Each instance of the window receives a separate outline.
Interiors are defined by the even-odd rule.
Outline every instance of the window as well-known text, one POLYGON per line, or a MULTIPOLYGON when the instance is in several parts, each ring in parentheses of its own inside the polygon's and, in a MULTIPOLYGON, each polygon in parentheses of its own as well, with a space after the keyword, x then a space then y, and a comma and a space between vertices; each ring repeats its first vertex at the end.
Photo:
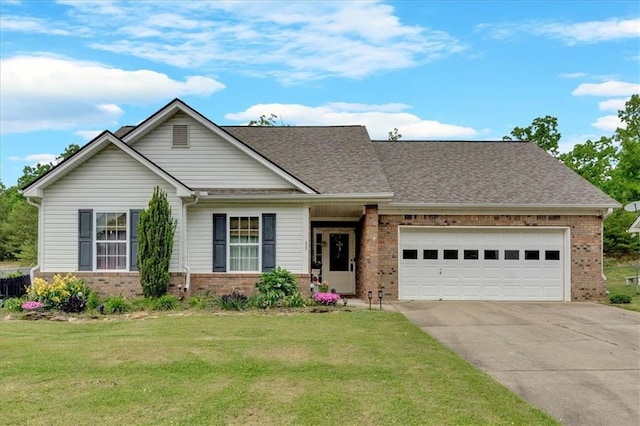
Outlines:
POLYGON ((127 212, 96 212, 96 270, 127 270, 127 212))
POLYGON ((418 258, 418 250, 410 249, 403 249, 403 260, 417 260, 418 258))
POLYGON ((479 251, 477 250, 464 250, 463 255, 464 259, 467 260, 478 260, 479 258, 479 251))
POLYGON ((505 250, 504 253, 504 259, 507 260, 519 260, 519 250, 505 250))
POLYGON ((499 250, 484 250, 484 260, 498 260, 499 258, 499 250))
POLYGON ((437 260, 438 258, 438 251, 434 249, 427 249, 423 250, 423 259, 426 260, 437 260))
POLYGON ((260 221, 258 216, 252 216, 248 217, 229 217, 229 267, 230 271, 259 271, 260 259, 259 252, 260 254, 260 221))
POLYGON ((560 260, 560 251, 558 250, 546 250, 545 253, 545 260, 560 260))
POLYGON ((525 250, 525 260, 539 260, 540 258, 540 252, 537 250, 525 250))
POLYGON ((454 260, 458 259, 458 250, 450 250, 452 249, 446 250, 447 249, 443 250, 443 258, 446 260, 454 260))

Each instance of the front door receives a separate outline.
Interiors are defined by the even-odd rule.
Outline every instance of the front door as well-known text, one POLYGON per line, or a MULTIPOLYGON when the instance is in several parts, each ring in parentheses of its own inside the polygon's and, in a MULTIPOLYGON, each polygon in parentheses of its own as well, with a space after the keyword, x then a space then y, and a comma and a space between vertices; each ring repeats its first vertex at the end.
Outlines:
POLYGON ((329 289, 334 289, 339 294, 343 295, 345 294, 350 295, 355 294, 355 232, 349 228, 340 229, 323 230, 323 237, 322 272, 323 280, 328 282, 329 289))

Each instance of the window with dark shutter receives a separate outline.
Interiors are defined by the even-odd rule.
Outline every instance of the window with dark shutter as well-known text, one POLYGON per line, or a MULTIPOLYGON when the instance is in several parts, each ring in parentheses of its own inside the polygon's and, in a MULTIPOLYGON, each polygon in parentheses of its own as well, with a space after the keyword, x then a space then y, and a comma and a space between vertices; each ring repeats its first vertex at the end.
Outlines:
POLYGON ((93 211, 90 209, 82 209, 78 211, 78 271, 91 271, 93 267, 92 246, 93 248, 93 211))
POLYGON ((226 263, 227 241, 227 235, 226 214, 213 214, 213 272, 226 272, 226 263))
POLYGON ((262 233, 262 272, 268 272, 276 268, 276 214, 263 214, 262 217, 263 226, 262 233))
POLYGON ((172 127, 173 136, 172 134, 172 147, 177 148, 185 148, 189 146, 189 126, 186 124, 174 124, 172 127))
POLYGON ((138 238, 137 240, 137 229, 139 220, 140 210, 130 210, 130 246, 129 271, 138 271, 137 264, 138 238))

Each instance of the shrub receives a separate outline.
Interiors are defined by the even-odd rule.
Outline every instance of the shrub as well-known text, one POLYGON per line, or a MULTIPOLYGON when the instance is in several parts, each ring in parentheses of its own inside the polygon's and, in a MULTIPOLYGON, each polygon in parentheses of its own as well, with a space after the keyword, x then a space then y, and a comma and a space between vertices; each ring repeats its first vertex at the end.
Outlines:
POLYGON ((95 291, 91 290, 89 290, 89 292, 87 296, 86 306, 88 309, 95 310, 99 308, 97 307, 101 305, 100 299, 98 295, 95 291))
POLYGON ((190 297, 186 300, 191 308, 200 309, 205 309, 209 307, 210 307, 207 296, 205 295, 200 294, 196 294, 196 295, 190 297))
POLYGON ((7 279, 16 278, 20 278, 24 276, 24 275, 22 272, 18 271, 11 271, 13 272, 9 272, 6 276, 7 279))
POLYGON ((154 310, 167 311, 173 310, 179 308, 179 301, 177 297, 173 295, 166 294, 158 298, 153 299, 152 306, 154 310))
POLYGON ((294 308, 305 307, 307 304, 307 300, 298 292, 296 292, 296 293, 290 296, 289 296, 283 300, 283 304, 288 307, 294 308))
POLYGON ((80 312, 85 309, 86 299, 91 291, 84 283, 84 280, 76 277, 70 273, 63 277, 58 274, 54 275, 52 284, 43 279, 36 277, 32 285, 27 288, 27 299, 35 301, 42 302, 46 308, 50 308, 59 309, 66 312, 80 312))
POLYGON ((335 306, 340 299, 339 295, 335 293, 316 293, 313 297, 314 301, 317 303, 325 305, 331 305, 335 306))
POLYGON ((141 210, 137 229, 138 247, 137 264, 143 293, 146 298, 157 298, 166 294, 168 290, 170 281, 169 267, 172 253, 174 236, 176 225, 176 220, 172 218, 171 210, 166 193, 156 186, 154 192, 146 210, 141 210))
POLYGON ((226 310, 234 310, 238 311, 242 310, 246 308, 248 304, 248 299, 246 295, 239 293, 234 291, 233 293, 223 295, 218 298, 216 302, 217 306, 221 309, 226 310))
POLYGON ((9 298, 4 301, 4 308, 10 311, 15 312, 21 312, 22 310, 22 305, 24 301, 22 298, 9 298))
POLYGON ((104 303, 104 314, 121 314, 125 313, 130 309, 130 305, 126 298, 122 296, 118 296, 107 298, 104 303))
POLYGON ((620 294, 614 294, 609 297, 609 299, 610 303, 615 304, 627 304, 631 303, 632 299, 631 296, 620 294))
POLYGON ((269 272, 263 273, 256 285, 260 293, 265 294, 269 292, 277 292, 284 296, 290 296, 298 292, 298 285, 297 280, 294 275, 289 272, 288 270, 279 267, 269 272))

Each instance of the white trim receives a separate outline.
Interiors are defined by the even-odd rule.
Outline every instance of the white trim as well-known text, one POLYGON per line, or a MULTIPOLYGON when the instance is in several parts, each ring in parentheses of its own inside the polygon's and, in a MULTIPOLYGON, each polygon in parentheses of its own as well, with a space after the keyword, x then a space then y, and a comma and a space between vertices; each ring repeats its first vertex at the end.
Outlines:
POLYGON ((204 195, 200 192, 202 202, 211 201, 230 203, 248 203, 258 201, 266 203, 291 203, 304 202, 310 205, 315 204, 325 204, 331 202, 339 202, 346 205, 350 202, 357 205, 387 203, 394 193, 373 193, 351 194, 292 194, 288 193, 284 194, 280 193, 264 194, 234 194, 214 195, 210 194, 204 195))
POLYGON ((262 236, 263 232, 262 213, 256 215, 252 213, 241 215, 234 215, 228 214, 226 223, 227 227, 226 246, 226 273, 248 273, 253 274, 262 272, 262 236), (231 221, 232 217, 239 218, 249 218, 249 220, 253 217, 257 217, 258 221, 258 243, 234 243, 234 246, 253 246, 257 245, 258 263, 258 269, 250 271, 238 270, 231 270, 230 266, 231 262, 231 240, 230 242, 231 221))
POLYGON ((126 144, 133 145, 143 136, 173 115, 179 111, 185 114, 253 159, 301 191, 308 194, 314 194, 318 192, 308 186, 294 176, 285 171, 225 131, 180 100, 176 99, 150 117, 150 118, 124 136, 122 139, 126 144))
POLYGON ((520 206, 510 205, 488 207, 476 206, 471 205, 454 207, 443 205, 421 206, 409 206, 405 207, 392 204, 380 205, 378 211, 379 215, 467 215, 492 216, 505 216, 509 215, 530 216, 544 215, 545 216, 562 216, 585 215, 599 216, 604 217, 607 210, 593 207, 567 206, 550 206, 538 205, 520 206))
POLYGON ((121 211, 117 210, 99 210, 93 209, 93 215, 92 222, 93 220, 92 240, 93 238, 92 247, 93 256, 92 263, 92 272, 106 272, 110 273, 117 272, 130 272, 131 259, 130 258, 131 254, 130 245, 131 238, 130 231, 130 209, 121 211), (97 215, 100 214, 110 214, 108 213, 117 214, 124 213, 126 217, 126 222, 125 226, 126 238, 125 240, 97 240, 97 215), (97 266, 98 251, 97 247, 99 243, 105 243, 105 242, 110 244, 125 243, 125 269, 98 269, 97 266))
MULTIPOLYGON (((563 259, 563 302, 571 301, 571 227, 567 226, 537 226, 533 227, 529 226, 472 226, 468 225, 458 226, 442 226, 420 225, 397 225, 397 238, 398 244, 396 248, 398 250, 397 263, 398 275, 400 267, 400 245, 401 241, 400 237, 401 229, 417 229, 415 228, 454 232, 457 230, 474 230, 479 229, 496 231, 503 230, 517 230, 531 232, 535 232, 547 230, 563 230, 563 248, 564 252, 563 259)), ((400 294, 400 281, 398 276, 398 294, 400 294)))

